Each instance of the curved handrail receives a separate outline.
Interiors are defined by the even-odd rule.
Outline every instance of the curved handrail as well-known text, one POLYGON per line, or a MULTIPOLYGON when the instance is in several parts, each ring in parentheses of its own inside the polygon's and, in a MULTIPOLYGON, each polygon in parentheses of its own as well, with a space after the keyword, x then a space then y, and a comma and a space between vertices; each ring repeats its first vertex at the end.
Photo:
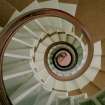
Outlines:
MULTIPOLYGON (((6 99, 9 99, 6 94, 4 85, 3 81, 2 72, 3 61, 4 53, 9 43, 16 32, 21 26, 30 21, 34 19, 36 19, 42 17, 48 16, 59 17, 68 21, 69 22, 71 22, 73 24, 87 36, 85 36, 87 40, 87 42, 89 47, 88 48, 89 51, 86 63, 79 73, 78 75, 73 76, 69 78, 71 80, 78 77, 80 75, 84 73, 84 72, 88 67, 89 66, 93 56, 93 48, 92 39, 90 35, 84 27, 76 18, 65 12, 60 10, 48 8, 43 8, 45 9, 40 9, 34 10, 24 14, 25 15, 22 15, 14 20, 5 27, 4 28, 4 29, 1 34, 0 39, 0 101, 1 101, 3 105, 11 105, 10 101, 6 99)), ((66 78, 63 80, 67 80, 67 78, 66 78)))

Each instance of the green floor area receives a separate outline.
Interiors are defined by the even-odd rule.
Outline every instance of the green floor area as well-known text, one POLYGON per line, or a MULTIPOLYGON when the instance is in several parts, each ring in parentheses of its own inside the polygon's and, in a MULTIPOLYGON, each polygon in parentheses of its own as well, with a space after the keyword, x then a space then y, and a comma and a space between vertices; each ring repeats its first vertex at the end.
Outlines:
POLYGON ((105 105, 105 91, 101 93, 96 96, 96 99, 102 104, 100 105, 105 105))
POLYGON ((87 100, 84 102, 80 102, 80 105, 96 105, 94 101, 92 100, 87 100))

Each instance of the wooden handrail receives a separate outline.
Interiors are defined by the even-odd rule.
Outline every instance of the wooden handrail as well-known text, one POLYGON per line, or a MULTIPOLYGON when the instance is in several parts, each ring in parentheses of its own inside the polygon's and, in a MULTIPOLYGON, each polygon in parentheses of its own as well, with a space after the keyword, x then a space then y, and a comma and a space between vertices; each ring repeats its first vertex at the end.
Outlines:
MULTIPOLYGON (((89 50, 87 60, 84 66, 80 71, 80 73, 79 71, 77 76, 77 74, 69 78, 69 80, 75 79, 76 78, 82 74, 83 74, 90 64, 91 61, 93 56, 93 45, 92 41, 91 36, 84 27, 76 18, 65 12, 60 10, 48 8, 42 8, 44 9, 39 9, 28 12, 23 15, 20 16, 11 22, 6 26, 5 26, 3 31, 1 32, 0 39, 0 102, 4 105, 11 105, 11 102, 9 100, 8 96, 7 96, 5 87, 3 81, 3 75, 2 71, 3 61, 4 54, 7 47, 12 38, 18 29, 28 22, 34 20, 32 19, 37 19, 41 17, 51 16, 56 17, 58 17, 64 19, 73 24, 80 30, 83 32, 87 40, 88 48, 88 52, 89 50)), ((63 79, 66 80, 67 80, 67 78, 63 79)))

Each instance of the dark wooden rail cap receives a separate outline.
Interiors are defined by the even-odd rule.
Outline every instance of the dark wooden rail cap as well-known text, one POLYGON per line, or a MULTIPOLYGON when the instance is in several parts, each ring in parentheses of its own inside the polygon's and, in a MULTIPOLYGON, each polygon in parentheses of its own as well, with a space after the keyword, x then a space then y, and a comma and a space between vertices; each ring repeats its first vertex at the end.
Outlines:
MULTIPOLYGON (((4 53, 9 43, 14 35, 18 29, 22 27, 22 25, 26 24, 28 22, 32 21, 33 19, 37 19, 41 17, 51 16, 56 17, 58 17, 64 19, 73 24, 80 30, 83 32, 87 40, 88 48, 88 52, 89 50, 87 60, 85 64, 81 70, 77 74, 70 77, 69 76, 69 80, 70 80, 74 79, 78 77, 86 71, 89 66, 91 62, 93 55, 93 45, 92 41, 91 36, 84 27, 76 18, 65 12, 60 10, 48 8, 42 8, 44 9, 39 9, 28 12, 23 15, 20 16, 7 25, 1 33, 0 38, 0 101, 2 104, 3 105, 11 105, 11 102, 7 99, 9 99, 6 93, 6 91, 5 87, 4 87, 2 70, 3 62, 4 53)), ((68 80, 68 78, 64 78, 63 81, 68 80)), ((59 78, 61 77, 56 77, 59 78)))

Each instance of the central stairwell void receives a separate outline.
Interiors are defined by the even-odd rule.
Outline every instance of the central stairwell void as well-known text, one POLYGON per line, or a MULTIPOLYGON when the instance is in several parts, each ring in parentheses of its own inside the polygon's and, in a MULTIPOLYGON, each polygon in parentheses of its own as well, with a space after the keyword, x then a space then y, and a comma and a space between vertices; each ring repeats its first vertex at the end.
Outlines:
MULTIPOLYGON (((0 65, 2 73, 2 79, 1 81, 2 85, 1 90, 2 88, 2 93, 0 93, 2 97, 2 102, 6 105, 96 105, 94 101, 88 99, 88 92, 81 91, 83 87, 92 82, 98 73, 100 68, 101 62, 101 42, 99 41, 93 44, 91 36, 84 27, 73 15, 75 14, 76 6, 72 11, 71 15, 66 11, 68 10, 63 10, 65 5, 57 3, 56 8, 48 8, 36 9, 30 12, 26 12, 27 8, 23 11, 27 13, 23 14, 14 20, 9 23, 4 29, 1 34, 0 43, 0 62, 2 62, 0 65), (62 9, 59 8, 59 5, 61 5, 62 9), (87 98, 86 102, 82 102, 87 98), (95 61, 98 60, 98 63, 95 61), (3 100, 6 98, 7 100, 3 100)), ((41 3, 39 4, 35 2, 38 7, 46 5, 46 4, 51 6, 51 3, 47 4, 49 2, 41 3)))

